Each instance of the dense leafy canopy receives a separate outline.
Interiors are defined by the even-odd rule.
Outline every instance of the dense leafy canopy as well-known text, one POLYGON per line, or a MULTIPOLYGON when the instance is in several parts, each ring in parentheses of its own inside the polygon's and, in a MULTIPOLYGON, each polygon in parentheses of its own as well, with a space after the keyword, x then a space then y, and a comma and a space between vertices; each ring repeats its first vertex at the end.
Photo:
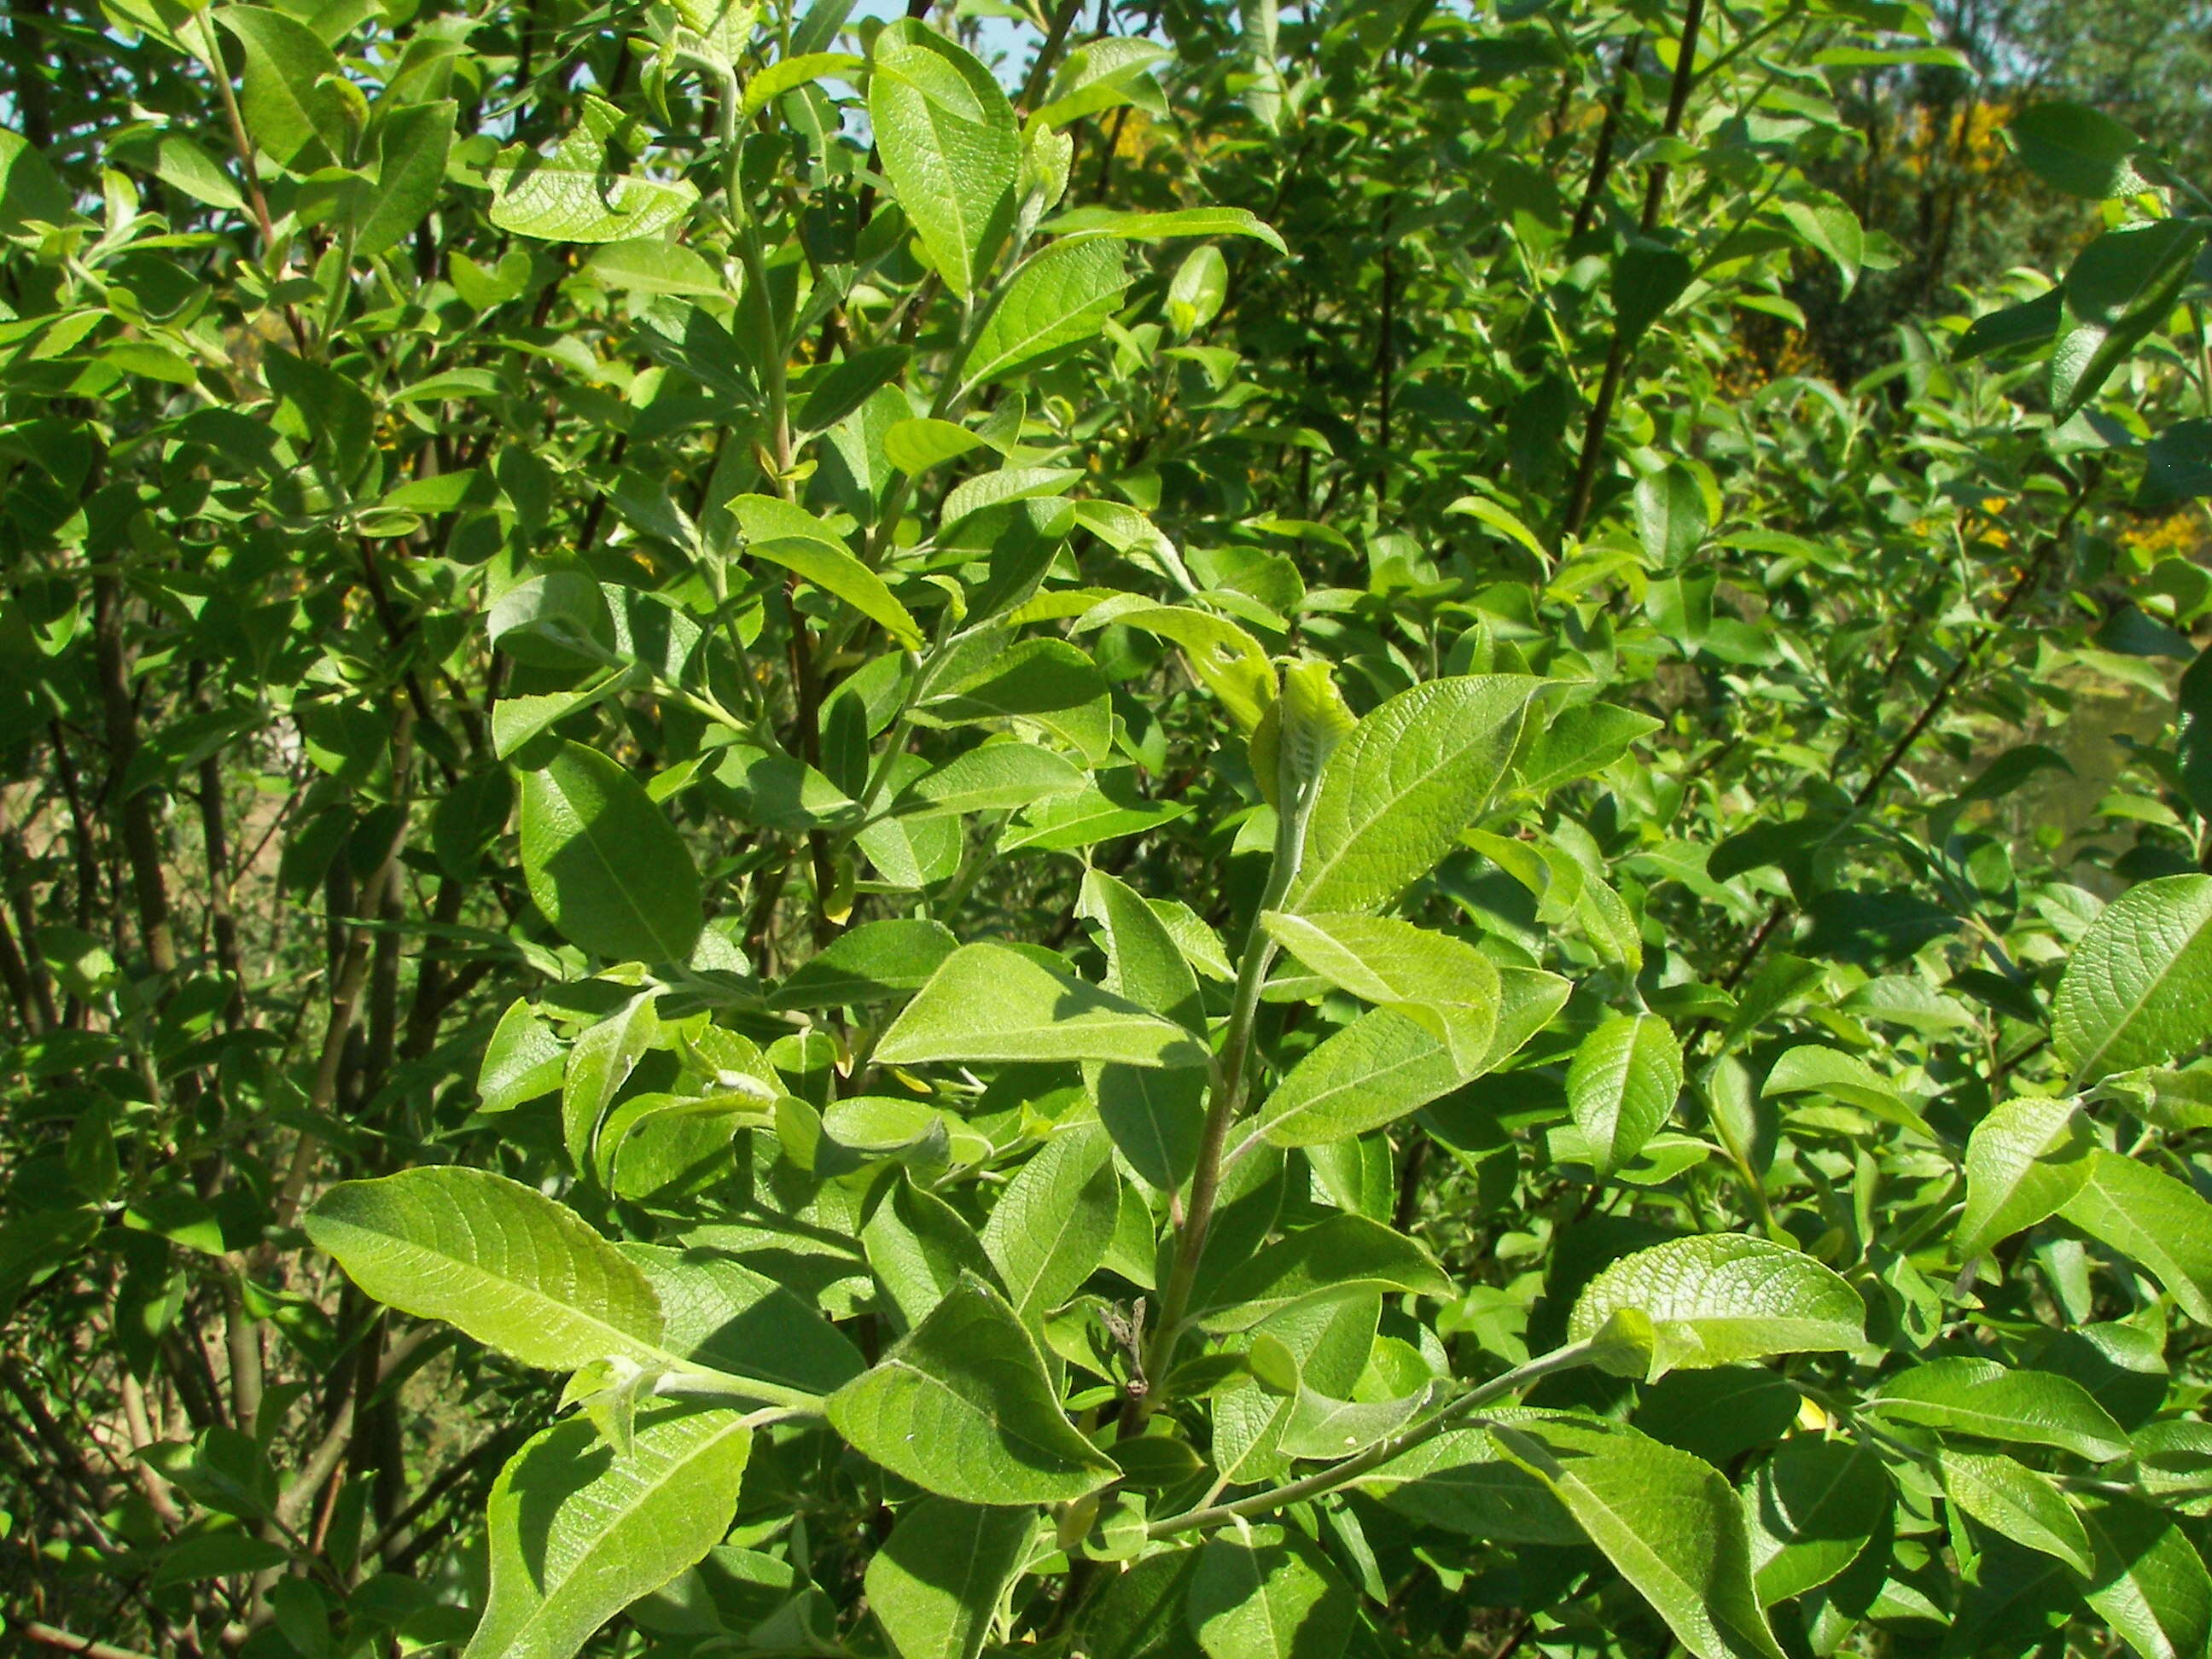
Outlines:
POLYGON ((2079 21, 2003 36, 1973 8, 1832 0, 1615 4, 920 0, 888 21, 817 0, 19 1, 0 62, 0 1556, 9 1644, 118 1656, 1087 1656, 2205 1654, 2212 1344, 2212 599, 2202 501, 2212 497, 2211 204, 2187 129, 2022 90, 2079 21))

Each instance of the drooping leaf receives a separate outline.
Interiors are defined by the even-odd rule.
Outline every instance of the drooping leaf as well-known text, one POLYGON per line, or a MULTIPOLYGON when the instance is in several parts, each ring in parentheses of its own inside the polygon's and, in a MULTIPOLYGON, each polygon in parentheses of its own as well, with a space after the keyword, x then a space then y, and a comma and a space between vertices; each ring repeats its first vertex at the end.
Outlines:
POLYGON ((2140 1263, 2155 1276, 2180 1308, 2200 1324, 2212 1325, 2212 1205, 2187 1184, 2140 1161, 2099 1148, 2088 1154, 2086 1177, 2058 1210, 2064 1219, 2140 1263))
POLYGON ((2114 1498, 2084 1507, 2082 1516, 2095 1555, 2095 1570, 2087 1591, 2089 1603, 2142 1659, 2183 1659, 2204 1651, 2212 1632, 2212 1578, 2187 1534, 2172 1516, 2130 1498, 2114 1498))
POLYGON ((1783 1659, 1753 1586, 1750 1553, 1740 1500, 1718 1473, 1702 1461, 1622 1427, 1549 1422, 1511 1426, 1500 1423, 1490 1430, 1506 1455, 1545 1482, 1617 1571, 1644 1595, 1682 1644, 1697 1659, 1783 1659))
POLYGON ((1954 1504, 2000 1536, 2057 1558, 2087 1577, 2094 1566, 2089 1537, 2073 1506, 2047 1477, 2002 1454, 1971 1452, 1945 1447, 1938 1458, 1945 1496, 1954 1504))
POLYGON ((1018 1313, 1033 1322, 1065 1301, 1102 1261, 1113 1238, 1119 1206, 1120 1185, 1111 1158, 1111 1143, 1102 1125, 1083 1124, 1057 1133, 1023 1165, 1000 1194, 981 1234, 981 1241, 1018 1313))
POLYGON ((1217 1331, 1241 1331, 1288 1309, 1337 1294, 1367 1290, 1439 1297, 1450 1294, 1450 1283, 1422 1245, 1387 1226, 1361 1216, 1340 1214, 1306 1227, 1267 1247, 1216 1285, 1206 1306, 1200 1310, 1206 1328, 1217 1331))
POLYGON ((1796 1436, 1784 1441, 1760 1468, 1756 1480, 1745 1490, 1745 1504, 1754 1583, 1760 1601, 1766 1606, 1804 1594, 1832 1581, 1855 1561, 1883 1524, 1894 1498, 1891 1480, 1879 1456, 1864 1448, 1808 1436, 1796 1436))
POLYGON ((1004 1588, 1021 1565, 1036 1517, 1027 1508, 982 1507, 928 1496, 904 1508, 891 1532, 870 1559, 864 1577, 869 1607, 902 1659, 975 1659, 989 1634, 1004 1588))
POLYGON ((1323 1659, 1345 1652, 1352 1635, 1357 1598, 1320 1548, 1301 1534, 1279 1526, 1254 1528, 1246 1535, 1222 1534, 1206 1541, 1189 1583, 1186 1609, 1188 1626, 1208 1659, 1323 1659))
POLYGON ((963 372, 966 385, 977 387, 1095 336, 1119 305, 1121 295, 1131 280, 1120 249, 1110 239, 1084 239, 1055 243, 1022 264, 1006 288, 975 342, 963 372))

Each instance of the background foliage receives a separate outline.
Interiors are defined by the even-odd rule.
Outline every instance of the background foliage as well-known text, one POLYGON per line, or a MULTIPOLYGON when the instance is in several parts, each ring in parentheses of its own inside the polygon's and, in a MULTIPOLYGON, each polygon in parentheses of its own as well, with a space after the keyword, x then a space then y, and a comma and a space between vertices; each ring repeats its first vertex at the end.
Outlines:
POLYGON ((2212 434, 2200 7, 1741 3, 997 6, 884 21, 738 4, 14 3, 0 62, 0 1506, 9 1645, 107 1655, 1177 1655, 2205 1653, 2212 1088, 2212 671, 2199 654, 2212 434))

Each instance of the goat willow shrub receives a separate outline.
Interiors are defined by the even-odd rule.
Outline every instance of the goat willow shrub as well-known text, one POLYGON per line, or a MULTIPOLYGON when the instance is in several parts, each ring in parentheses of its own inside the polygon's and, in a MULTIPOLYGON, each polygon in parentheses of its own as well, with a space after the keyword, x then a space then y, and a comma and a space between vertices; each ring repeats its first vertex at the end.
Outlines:
POLYGON ((2190 1060, 2212 1033, 2212 672, 2201 659, 2063 861, 2039 738, 2100 686, 2163 708, 2212 580, 2118 531, 2212 489, 2201 195, 2101 115, 2030 106, 2010 135, 2033 189, 2087 198, 2079 261, 1902 336, 1895 364, 1852 387, 1761 369, 1747 340, 1897 257, 1832 190, 1856 154, 1835 100, 1874 72, 1947 61, 1910 4, 1367 4, 1039 12, 1004 82, 967 26, 728 4, 56 4, 10 11, 19 60, 0 135, 7 1027, 8 1560, 19 1639, 255 1656, 1282 1656, 2206 1653, 2212 1072, 2190 1060))

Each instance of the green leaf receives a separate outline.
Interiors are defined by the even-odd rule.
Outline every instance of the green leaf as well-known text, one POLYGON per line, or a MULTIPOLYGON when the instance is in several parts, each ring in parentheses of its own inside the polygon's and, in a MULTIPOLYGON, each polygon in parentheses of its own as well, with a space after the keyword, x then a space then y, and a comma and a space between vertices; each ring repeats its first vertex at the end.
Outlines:
POLYGON ((376 181, 355 222, 353 251, 356 258, 371 259, 389 251, 414 232, 434 206, 444 185, 458 106, 453 100, 396 107, 381 115, 377 126, 378 155, 376 181))
POLYGON ((1119 1468, 1079 1434, 1061 1412, 1033 1337, 998 1292, 971 1273, 964 1273, 929 1316, 872 1369, 831 1396, 826 1407, 831 1425, 857 1451, 926 1490, 970 1504, 1006 1505, 1073 1501, 1117 1478, 1119 1468))
POLYGON ((1352 995, 1391 1009, 1419 1024, 1448 1046, 1457 1066, 1476 1065, 1487 1052, 1494 1032, 1500 994, 1499 975, 1488 959, 1469 944, 1401 921, 1354 914, 1305 915, 1267 911, 1260 919, 1269 935, 1316 974, 1352 995))
MULTIPOLYGON (((29 220, 59 225, 73 218, 70 191, 42 153, 17 134, 0 127, 0 233, 18 234, 29 220)), ((218 173, 226 185, 229 181, 218 173)))
POLYGON ((1120 296, 1130 280, 1121 250, 1109 239, 1085 239, 1053 244, 1024 262, 1000 296, 976 338, 963 368, 963 382, 975 387, 1096 336, 1120 303, 1120 296))
POLYGON ((1228 295, 1227 264, 1218 248, 1209 243, 1193 250, 1182 263, 1170 283, 1165 301, 1170 326, 1178 339, 1186 339, 1217 318, 1228 295))
POLYGON ((1019 951, 994 943, 962 946, 934 974, 878 1042, 874 1060, 893 1065, 1072 1060, 1092 1060, 1149 1066, 1205 1066, 1211 1060, 1208 1049, 1177 1024, 1087 982, 1043 965, 1019 951))
POLYGON ((743 494, 726 504, 738 521, 747 553, 787 568, 853 607, 909 647, 920 646, 922 633, 912 616, 890 592, 881 577, 862 562, 823 521, 798 506, 773 496, 743 494))
POLYGON ((882 442, 885 459, 894 467, 910 475, 918 475, 985 445, 981 436, 951 422, 929 417, 898 421, 885 429, 882 442))
MULTIPOLYGON (((1486 1427, 1448 1431, 1381 1466, 1362 1480, 1361 1486, 1376 1492, 1389 1507, 1420 1523, 1501 1543, 1576 1545, 1584 1541, 1584 1533, 1541 1480, 1502 1454, 1486 1427)), ((1500 1414, 1500 1420, 1518 1420, 1510 1411, 1500 1414)))
POLYGON ((2057 1447, 2096 1462, 2107 1462, 2127 1454, 2126 1435, 2094 1397, 2073 1379, 2042 1371, 2012 1370, 1995 1360, 1957 1356, 1925 1362, 1886 1380, 1866 1402, 1866 1410, 1896 1420, 2001 1441, 2057 1447))
POLYGON ((501 153, 489 176, 495 196, 489 216, 494 225, 519 235, 544 240, 593 243, 618 242, 655 235, 685 218, 697 200, 697 191, 687 182, 617 171, 611 147, 635 153, 641 146, 644 129, 611 103, 586 93, 578 124, 544 156, 515 144, 501 153))
POLYGON ((1044 799, 1071 794, 1084 788, 1087 775, 1074 763, 1055 751, 1034 744, 1009 741, 988 743, 965 751, 916 779, 908 788, 896 810, 903 817, 916 818, 989 811, 1011 811, 1044 799))
POLYGON ((2055 101, 2030 105, 2017 114, 2007 128, 2008 137, 2019 161, 2044 181, 2073 195, 2100 200, 2138 194, 2154 186, 2131 163, 2142 143, 2130 129, 2104 113, 2079 104, 2055 101))
POLYGON ((1745 1492, 1745 1503, 1754 1584, 1761 1603, 1767 1606, 1804 1594, 1833 1579, 1856 1560, 1886 1521, 1894 1498, 1891 1480, 1879 1455, 1865 1448, 1802 1435, 1785 1440, 1760 1468, 1757 1479, 1745 1492))
POLYGON ((2057 1559, 2087 1577, 2094 1571, 2091 1542, 2080 1518, 2063 1494, 2045 1476, 2001 1454, 1969 1453, 1946 1447, 1939 1452, 1938 1464, 1945 1493, 1951 1503, 2000 1536, 2057 1559))
POLYGON ((1260 240, 1279 253, 1287 253, 1287 247, 1275 230, 1246 210, 1224 207, 1198 208, 1162 212, 1133 212, 1090 205, 1071 210, 1042 225, 1042 230, 1060 236, 1101 235, 1121 240, 1157 240, 1190 236, 1243 235, 1260 240))
POLYGON ((1661 726, 1653 717, 1602 702, 1592 702, 1565 708, 1525 746, 1516 764, 1519 787, 1540 795, 1565 782, 1597 774, 1626 753, 1632 745, 1661 726))
POLYGON ((532 897, 562 934, 582 948, 613 960, 680 963, 688 958, 702 930, 702 890, 695 866, 680 836, 635 776, 610 757, 577 743, 564 742, 546 767, 524 773, 520 826, 521 862, 532 897))
POLYGON ((1675 304, 1695 277, 1695 268, 1686 254, 1647 238, 1638 237, 1626 243, 1614 262, 1612 284, 1618 335, 1632 345, 1675 304))
POLYGON ((1650 1014, 1614 1016, 1594 1030, 1578 1045, 1567 1073, 1569 1109, 1593 1152, 1595 1170, 1601 1178, 1632 1163, 1671 1114, 1684 1082, 1681 1046, 1666 1021, 1650 1014))
POLYGON ((678 1250, 635 1243, 617 1247, 644 1273, 663 1312, 662 1347, 691 1364, 730 1376, 770 1383, 800 1396, 826 1396, 861 1373, 865 1364, 857 1349, 810 1304, 775 1280, 729 1257, 705 1249, 678 1250))
POLYGON ((1217 1332, 1243 1331, 1285 1310, 1353 1291, 1370 1291, 1441 1297, 1453 1295, 1453 1285, 1420 1243, 1377 1222, 1357 1215, 1337 1214, 1273 1243, 1215 1284, 1200 1311, 1204 1328, 1217 1332))
POLYGON ((1650 1322, 1655 1339, 1648 1380, 1656 1381, 1671 1369, 1705 1369, 1773 1354, 1856 1349, 1863 1340, 1864 1304, 1848 1283, 1808 1255, 1767 1239, 1715 1233, 1674 1240, 1620 1258, 1592 1279, 1576 1303, 1568 1322, 1570 1340, 1590 1340, 1619 1312, 1639 1314, 1650 1322))
POLYGON ((1490 1430, 1506 1455, 1546 1483, 1620 1573, 1644 1595, 1682 1644, 1697 1659, 1783 1659, 1753 1587, 1749 1551, 1741 1503, 1724 1479, 1705 1462, 1620 1426, 1548 1422, 1516 1427, 1498 1423, 1490 1430))
POLYGON ((737 1412, 662 1407, 638 1416, 632 1449, 620 1458, 586 1421, 569 1420, 541 1432, 507 1464, 493 1486, 486 1516, 490 1543, 489 1589, 484 1612, 463 1659, 568 1659, 622 1609, 670 1582, 719 1544, 732 1521, 752 1436, 737 1412))
POLYGON ((1295 1065, 1260 1108, 1252 1133, 1285 1148, 1323 1145, 1369 1131, 1400 1119, 1457 1088, 1479 1072, 1463 1067, 1432 1032, 1397 1012, 1376 1008, 1318 1045, 1295 1065))
POLYGON ((2212 1325, 2212 1205, 2186 1183, 2135 1159, 2100 1148, 2089 1153, 2087 1178, 2058 1210, 2063 1219, 2141 1264, 2156 1278, 2179 1307, 2199 1324, 2212 1325))
POLYGON ((981 1241, 1017 1312, 1033 1323, 1065 1302, 1103 1260, 1113 1237, 1119 1208, 1120 1184, 1111 1158, 1112 1143, 1102 1126, 1093 1122, 1060 1130, 1029 1158, 1001 1192, 982 1231, 981 1241))
POLYGON ((1856 285, 1863 263, 1866 234, 1855 211, 1834 197, 1825 196, 1810 202, 1786 202, 1781 205, 1781 213, 1806 244, 1834 262, 1841 276, 1843 293, 1847 295, 1856 285))
POLYGON ((745 83, 740 113, 747 120, 786 94, 817 80, 827 77, 854 81, 854 72, 866 68, 866 59, 848 52, 825 52, 805 53, 777 61, 751 76, 745 83))
POLYGON ((891 1532, 868 1561, 864 1580, 869 1607, 902 1659, 975 1659, 988 1637, 1005 1589, 1023 1564, 1037 1517, 1026 1508, 981 1507, 928 1496, 903 1508, 891 1532))
POLYGON ((1522 675, 1467 676, 1426 682, 1392 697, 1361 720, 1326 763, 1309 814, 1304 860, 1283 908, 1304 914, 1376 909, 1430 871, 1480 811, 1510 765, 1529 705, 1544 683, 1522 675))
POLYGON ((2085 1086, 2112 1073, 2160 1064, 2200 1046, 2212 1033, 2212 875, 2177 875, 2144 881, 2106 908, 2077 945, 2052 1001, 2052 1036, 2057 1052, 2071 1068, 2077 1086, 2085 1086))
POLYGON ((1639 477, 1634 491, 1634 514, 1638 539, 1655 569, 1676 570, 1696 554, 1710 526, 1705 493, 1688 469, 1677 464, 1639 477))
POLYGON ((1353 1635, 1357 1597, 1320 1547, 1299 1532, 1273 1525, 1249 1528, 1243 1535, 1218 1534, 1201 1547, 1184 1607, 1188 1628, 1209 1659, 1334 1659, 1346 1652, 1353 1635))
POLYGON ((2087 1506, 2081 1513, 2097 1560, 2087 1593, 2088 1603, 2142 1659, 2185 1659, 2204 1653, 2212 1633, 2212 1580, 2189 1536, 2171 1516, 2131 1499, 2112 1499, 2087 1506))
POLYGON ((1096 869, 1085 872, 1079 903, 1081 913, 1097 921, 1104 935, 1109 962, 1108 988, 1203 1036, 1206 1030, 1204 1008, 1196 976, 1165 921, 1133 888, 1113 875, 1096 869))
MULTIPOLYGON (((166 184, 205 204, 243 215, 248 211, 246 200, 226 169, 189 138, 174 133, 161 137, 149 167, 166 184)), ((0 202, 5 202, 9 215, 17 214, 11 185, 0 191, 0 202)), ((12 135, 0 134, 0 154, 8 150, 12 135)), ((66 194, 60 198, 62 208, 67 208, 66 194)), ((52 217, 47 213, 30 216, 52 217)), ((9 221, 0 217, 0 226, 9 221)))
POLYGON ((282 12, 256 6, 233 5, 215 11, 212 17, 236 37, 244 51, 245 66, 240 109, 254 143, 280 166, 302 174, 348 161, 348 120, 344 97, 331 82, 342 77, 338 63, 327 46, 302 23, 282 12))
POLYGON ((704 259, 690 250, 657 236, 607 243, 595 250, 583 267, 593 279, 611 291, 719 297, 726 296, 729 287, 704 259))
POLYGON ((526 999, 516 999, 502 1016, 487 1047, 478 1072, 477 1088, 483 1111, 501 1113, 561 1087, 568 1051, 526 999))
MULTIPOLYGON (((306 1231, 370 1297, 416 1316, 441 1320, 529 1365, 568 1371, 599 1359, 619 1358, 679 1370, 720 1368, 692 1358, 695 1334, 678 1330, 672 1341, 653 1280, 637 1262, 554 1200, 501 1176, 456 1166, 433 1166, 332 1187, 305 1216, 306 1231)), ((760 1381, 760 1397, 780 1404, 809 1402, 813 1392, 760 1381)))
POLYGON ((2051 392, 2055 420, 2063 421, 2087 403, 2145 336, 2166 321, 2179 296, 2206 234, 2191 221, 2167 219, 2106 230, 2076 258, 2063 283, 2063 314, 2051 361, 2051 392))
POLYGON ((2069 1100, 2022 1098, 1998 1104, 1978 1124, 1969 1137, 1964 1162, 1968 1194, 1954 1239, 1960 1256, 1972 1257, 2058 1212, 2089 1179, 2094 1144, 2086 1123, 2069 1100))
POLYGON ((1790 1048, 1774 1063, 1760 1091, 1766 1097, 1815 1092, 1842 1102, 1931 1139, 1934 1133, 1917 1108, 1858 1056, 1824 1046, 1807 1044, 1790 1048))
POLYGON ((978 289, 1012 226, 1021 146, 1015 112, 990 72, 971 55, 922 21, 899 18, 884 27, 874 42, 868 94, 869 118, 893 193, 950 292, 964 300, 978 289))
POLYGON ((966 1221, 943 1200, 900 1175, 881 1191, 861 1228, 860 1236, 870 1267, 907 1328, 920 1324, 967 1273, 988 1282, 995 1271, 980 1240, 966 1221))
POLYGON ((1189 1583, 1202 1554, 1199 1548, 1172 1549, 1143 1558, 1109 1580, 1101 1590, 1085 1600, 1075 1619, 1079 1650, 1089 1659, 1198 1659, 1201 1654, 1183 1619, 1189 1583))
POLYGON ((953 952, 957 943, 951 931, 938 922, 923 919, 890 919, 862 924, 839 936, 793 971, 770 997, 772 1007, 810 1009, 866 1006, 908 995, 919 989, 953 952))

